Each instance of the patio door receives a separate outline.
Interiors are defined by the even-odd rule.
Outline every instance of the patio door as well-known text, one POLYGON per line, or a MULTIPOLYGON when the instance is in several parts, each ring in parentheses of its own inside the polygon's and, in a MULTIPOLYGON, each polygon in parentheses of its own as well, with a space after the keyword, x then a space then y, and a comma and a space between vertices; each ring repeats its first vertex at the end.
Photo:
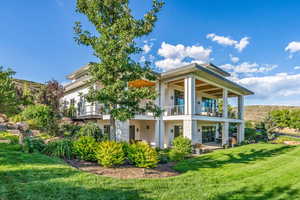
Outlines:
POLYGON ((216 134, 216 127, 214 126, 202 126, 202 142, 205 143, 211 142, 215 142, 216 134))
POLYGON ((130 125, 129 128, 129 141, 135 140, 135 126, 134 125, 130 125))

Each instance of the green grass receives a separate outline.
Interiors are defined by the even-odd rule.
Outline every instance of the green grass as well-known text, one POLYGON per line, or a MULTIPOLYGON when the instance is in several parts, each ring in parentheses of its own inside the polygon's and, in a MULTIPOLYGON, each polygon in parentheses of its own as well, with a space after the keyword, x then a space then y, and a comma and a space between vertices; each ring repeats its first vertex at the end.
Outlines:
POLYGON ((247 200, 284 199, 300 199, 300 147, 295 147, 273 144, 255 144, 238 147, 226 150, 219 150, 209 154, 192 159, 184 161, 176 165, 176 169, 183 172, 180 176, 161 179, 134 179, 122 180, 95 175, 78 171, 66 165, 63 161, 40 154, 26 154, 18 151, 18 146, 0 144, 0 200, 19 200, 23 199, 38 200, 82 199, 87 200, 101 199, 105 200, 130 199, 137 200, 141 199, 148 200, 155 200, 159 199, 172 200, 212 199, 216 200, 231 199, 247 200))

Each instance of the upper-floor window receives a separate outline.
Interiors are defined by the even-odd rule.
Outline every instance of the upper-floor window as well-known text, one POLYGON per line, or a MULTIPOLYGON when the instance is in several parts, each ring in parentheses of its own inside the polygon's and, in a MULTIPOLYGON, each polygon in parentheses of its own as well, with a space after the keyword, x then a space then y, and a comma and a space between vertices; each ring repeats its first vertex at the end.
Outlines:
POLYGON ((203 97, 202 100, 202 111, 205 112, 217 112, 217 104, 216 99, 214 99, 203 97))
POLYGON ((174 93, 174 105, 184 105, 184 93, 183 91, 175 90, 174 93))

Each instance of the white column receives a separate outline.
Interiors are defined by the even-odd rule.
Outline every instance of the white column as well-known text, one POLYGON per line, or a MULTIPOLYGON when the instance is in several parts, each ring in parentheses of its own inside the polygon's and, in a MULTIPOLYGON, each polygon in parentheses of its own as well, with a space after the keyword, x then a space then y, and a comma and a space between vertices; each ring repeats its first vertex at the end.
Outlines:
MULTIPOLYGON (((164 128, 163 113, 161 116, 156 119, 155 126, 155 143, 156 147, 163 148, 164 142, 164 128)), ((157 91, 159 95, 155 102, 155 104, 161 108, 162 109, 164 109, 165 99, 165 84, 162 84, 158 82, 156 84, 156 91, 157 91)))
POLYGON ((240 143, 243 141, 244 141, 245 130, 245 126, 243 121, 242 123, 239 123, 237 129, 237 142, 240 143))
POLYGON ((185 115, 191 115, 195 114, 195 103, 196 99, 195 90, 195 80, 194 76, 187 76, 184 81, 184 91, 185 111, 185 115))
POLYGON ((190 139, 192 142, 192 144, 199 143, 203 142, 202 141, 202 137, 200 138, 198 134, 197 125, 197 121, 195 120, 184 120, 183 123, 183 136, 190 139))
POLYGON ((228 122, 224 122, 222 125, 222 145, 228 144, 229 142, 229 124, 228 122))
POLYGON ((219 130, 219 124, 216 124, 216 128, 215 137, 216 139, 219 138, 219 133, 220 135, 219 130))
POLYGON ((116 120, 115 122, 116 126, 116 141, 124 141, 129 142, 129 120, 123 121, 116 120))
POLYGON ((227 89, 223 89, 223 116, 224 118, 228 118, 228 91, 227 89))
POLYGON ((238 96, 238 115, 239 119, 243 120, 244 118, 244 96, 238 96))

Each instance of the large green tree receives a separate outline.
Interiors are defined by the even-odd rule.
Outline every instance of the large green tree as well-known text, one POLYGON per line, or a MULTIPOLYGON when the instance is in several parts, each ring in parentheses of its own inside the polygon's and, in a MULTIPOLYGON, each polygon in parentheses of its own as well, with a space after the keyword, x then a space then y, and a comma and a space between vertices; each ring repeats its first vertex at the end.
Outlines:
POLYGON ((87 96, 88 101, 92 102, 97 101, 106 105, 110 108, 112 130, 115 137, 115 120, 119 120, 123 121, 134 117, 135 113, 148 111, 153 112, 156 116, 160 115, 161 111, 154 103, 157 93, 153 88, 147 87, 133 87, 128 84, 129 82, 141 79, 145 79, 153 81, 158 77, 151 70, 149 62, 139 63, 132 58, 133 55, 138 54, 143 50, 136 45, 136 39, 149 34, 153 30, 155 22, 157 21, 157 15, 164 3, 156 0, 152 0, 152 8, 140 19, 135 19, 129 7, 129 0, 77 0, 77 12, 84 14, 95 28, 96 34, 83 30, 80 22, 76 22, 74 28, 76 35, 75 39, 78 43, 92 47, 95 56, 99 58, 99 62, 91 62, 89 69, 91 77, 91 86, 95 83, 102 83, 100 88, 91 87, 89 94, 87 96), (140 104, 143 100, 143 105, 140 104))
POLYGON ((17 111, 18 101, 17 103, 16 94, 15 85, 12 78, 15 73, 13 70, 9 69, 4 70, 4 69, 1 65, 0 67, 0 113, 3 113, 11 115, 17 111))

